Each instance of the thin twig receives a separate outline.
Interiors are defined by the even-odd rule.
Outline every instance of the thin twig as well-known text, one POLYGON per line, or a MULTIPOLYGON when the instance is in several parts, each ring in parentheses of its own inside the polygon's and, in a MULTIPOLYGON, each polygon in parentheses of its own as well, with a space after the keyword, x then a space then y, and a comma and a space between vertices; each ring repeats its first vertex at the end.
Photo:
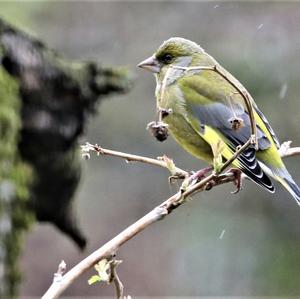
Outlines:
POLYGON ((123 295, 124 287, 117 273, 116 269, 117 267, 122 261, 118 260, 113 260, 110 264, 110 282, 113 282, 115 286, 116 290, 116 297, 119 299, 123 299, 123 295))
POLYGON ((54 273, 53 281, 52 286, 53 286, 53 290, 54 292, 58 290, 59 288, 59 286, 63 279, 63 274, 65 273, 66 269, 66 264, 64 260, 62 260, 59 265, 56 273, 54 273))
POLYGON ((103 148, 96 144, 95 145, 88 143, 84 144, 86 145, 81 146, 83 152, 87 154, 91 151, 95 151, 99 155, 106 155, 120 158, 124 159, 128 162, 139 162, 152 165, 157 166, 168 169, 171 173, 173 176, 186 177, 190 174, 189 173, 183 169, 179 168, 173 163, 171 159, 169 159, 165 156, 155 159, 137 155, 130 154, 103 148))
POLYGON ((241 85, 237 84, 227 76, 226 72, 224 72, 221 68, 216 65, 215 64, 214 70, 219 74, 237 90, 243 98, 247 108, 250 120, 252 135, 253 135, 250 139, 251 144, 255 144, 257 150, 257 130, 253 106, 251 101, 251 97, 247 90, 241 85))
POLYGON ((65 273, 66 269, 66 264, 64 260, 62 260, 59 265, 58 268, 58 270, 56 274, 61 275, 63 275, 65 273))
POLYGON ((171 68, 168 68, 166 72, 162 81, 160 92, 160 95, 157 100, 157 104, 158 122, 162 122, 163 117, 162 116, 162 111, 160 107, 159 106, 159 102, 161 102, 164 97, 165 93, 165 91, 170 72, 171 72, 171 68))
POLYGON ((245 144, 238 148, 237 149, 235 153, 231 156, 231 158, 226 161, 222 166, 219 171, 220 173, 226 169, 238 156, 252 144, 251 141, 251 139, 248 139, 248 140, 245 144))
POLYGON ((286 157, 299 156, 300 148, 300 147, 296 147, 292 148, 289 148, 284 155, 284 157, 286 157))
POLYGON ((252 103, 250 94, 248 92, 241 84, 237 84, 236 80, 232 80, 227 74, 225 70, 224 72, 217 64, 213 66, 206 66, 184 67, 171 65, 170 67, 175 69, 179 69, 187 71, 198 70, 209 70, 217 72, 220 75, 229 83, 235 88, 242 97, 245 103, 246 107, 248 111, 251 127, 251 135, 249 141, 250 139, 251 144, 254 144, 257 150, 257 132, 256 123, 254 115, 254 111, 252 103))
POLYGON ((287 142, 283 142, 280 147, 279 152, 282 158, 283 157, 288 157, 295 156, 299 155, 300 149, 300 147, 291 147, 291 145, 292 141, 285 141, 287 142))

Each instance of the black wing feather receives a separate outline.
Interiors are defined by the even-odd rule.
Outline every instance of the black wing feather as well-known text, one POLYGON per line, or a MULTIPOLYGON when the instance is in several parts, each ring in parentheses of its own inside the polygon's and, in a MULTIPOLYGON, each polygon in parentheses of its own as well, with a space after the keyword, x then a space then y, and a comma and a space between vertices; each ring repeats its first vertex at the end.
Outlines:
MULTIPOLYGON (((275 190, 275 188, 272 183, 270 179, 265 173, 262 169, 256 158, 256 151, 253 147, 249 147, 237 158, 241 164, 241 170, 251 179, 256 183, 265 188, 269 191, 273 193, 275 190)), ((230 142, 230 146, 233 151, 234 151, 239 144, 238 144, 237 140, 231 139, 226 136, 230 142)))
MULTIPOLYGON (((234 152, 237 146, 245 144, 250 137, 251 133, 250 118, 242 106, 228 107, 221 103, 213 103, 206 105, 192 105, 191 108, 192 114, 200 121, 200 125, 207 125, 219 130, 229 142, 230 147, 234 152), (243 127, 237 130, 233 130, 229 120, 233 117, 237 117, 243 119, 243 127)), ((269 191, 274 193, 275 189, 269 177, 265 174, 256 158, 256 154, 255 148, 251 147, 247 149, 237 158, 240 162, 242 166, 241 169, 245 174, 255 182, 269 191)), ((258 148, 262 150, 269 148, 271 143, 259 127, 257 125, 258 148)))

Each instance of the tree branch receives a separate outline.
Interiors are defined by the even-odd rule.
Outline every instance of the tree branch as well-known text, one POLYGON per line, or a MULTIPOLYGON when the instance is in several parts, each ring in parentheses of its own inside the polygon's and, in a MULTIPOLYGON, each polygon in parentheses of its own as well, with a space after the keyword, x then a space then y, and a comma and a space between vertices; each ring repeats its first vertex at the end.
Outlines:
MULTIPOLYGON (((225 173, 217 176, 212 174, 193 185, 188 186, 184 191, 179 191, 144 216, 128 227, 119 234, 91 254, 72 268, 58 280, 54 280, 51 286, 43 296, 42 299, 53 299, 57 298, 82 274, 104 258, 113 254, 125 243, 152 224, 164 218, 177 208, 184 203, 186 198, 199 192, 225 183, 232 182, 235 178, 233 173, 225 173)), ((94 151, 99 155, 107 155, 121 158, 130 161, 136 161, 153 165, 169 169, 167 162, 140 156, 115 151, 102 148, 97 145, 88 144, 82 147, 85 155, 90 151, 94 151)), ((286 142, 281 145, 280 151, 281 157, 300 156, 300 147, 290 148, 291 142, 286 142)), ((176 167, 176 170, 180 173, 187 174, 188 172, 176 167)), ((238 152, 234 155, 238 156, 238 152)))
POLYGON ((124 159, 128 162, 139 162, 152 165, 161 167, 169 170, 173 176, 178 176, 185 179, 189 174, 188 172, 180 168, 176 167, 172 159, 169 158, 165 155, 156 159, 126 153, 112 150, 103 148, 96 144, 94 145, 87 142, 85 145, 81 146, 81 148, 84 157, 89 158, 90 156, 89 151, 95 151, 99 155, 107 155, 124 159))
POLYGON ((280 146, 279 152, 282 158, 290 157, 294 156, 298 156, 300 152, 300 147, 291 147, 291 145, 292 141, 286 141, 281 144, 281 148, 280 146))

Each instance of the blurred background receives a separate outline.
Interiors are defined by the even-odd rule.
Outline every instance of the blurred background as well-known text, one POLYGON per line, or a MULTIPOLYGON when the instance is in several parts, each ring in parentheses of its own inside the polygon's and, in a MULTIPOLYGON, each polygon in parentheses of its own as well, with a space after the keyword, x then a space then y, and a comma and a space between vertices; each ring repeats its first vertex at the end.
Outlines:
MULTIPOLYGON (((100 104, 98 116, 93 118, 82 142, 89 141, 111 149, 153 157, 165 154, 173 158, 179 167, 197 170, 205 165, 186 153, 170 138, 164 143, 157 142, 145 129, 148 122, 154 120, 155 108, 154 92, 155 82, 151 74, 135 68, 136 64, 153 53, 162 42, 172 36, 181 36, 197 42, 245 85, 269 120, 281 141, 293 140, 295 146, 300 144, 300 86, 299 82, 300 74, 300 3, 210 2, 70 2, 0 2, 0 16, 6 20, 40 39, 66 57, 79 60, 91 59, 99 61, 104 65, 127 65, 136 75, 134 90, 127 95, 113 97, 100 104)), ((117 256, 124 261, 119 268, 119 275, 125 286, 125 294, 147 296, 300 296, 300 209, 288 193, 279 187, 274 195, 267 193, 248 180, 241 193, 234 195, 229 192, 235 188, 229 184, 198 195, 163 221, 152 226, 122 247, 117 256)), ((69 268, 150 210, 176 191, 179 185, 168 186, 168 172, 151 166, 136 164, 129 164, 115 158, 92 156, 91 160, 83 162, 84 172, 77 196, 76 207, 78 218, 89 240, 86 251, 82 253, 65 237, 50 225, 36 225, 26 237, 26 243, 22 258, 22 271, 24 275, 21 291, 22 298, 39 296, 47 289, 61 259, 65 260, 69 268)), ((103 284, 88 286, 87 279, 95 273, 91 271, 79 279, 65 292, 65 296, 105 296, 114 294, 114 287, 103 284)), ((296 182, 300 183, 300 158, 288 158, 285 162, 296 182)))

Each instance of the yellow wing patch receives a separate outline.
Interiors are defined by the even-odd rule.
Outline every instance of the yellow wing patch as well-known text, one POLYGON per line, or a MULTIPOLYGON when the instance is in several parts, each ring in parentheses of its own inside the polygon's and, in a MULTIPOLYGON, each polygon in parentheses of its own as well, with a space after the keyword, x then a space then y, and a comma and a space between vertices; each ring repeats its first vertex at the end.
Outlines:
MULTIPOLYGON (((234 153, 230 147, 226 144, 226 141, 222 135, 220 134, 215 130, 209 126, 205 126, 204 130, 203 131, 203 135, 201 132, 201 137, 208 143, 209 143, 213 151, 215 157, 217 155, 216 151, 217 149, 220 153, 220 147, 222 147, 221 153, 223 157, 227 160, 231 158, 234 153)), ((233 161, 233 165, 236 167, 240 167, 240 163, 237 159, 233 161)))

